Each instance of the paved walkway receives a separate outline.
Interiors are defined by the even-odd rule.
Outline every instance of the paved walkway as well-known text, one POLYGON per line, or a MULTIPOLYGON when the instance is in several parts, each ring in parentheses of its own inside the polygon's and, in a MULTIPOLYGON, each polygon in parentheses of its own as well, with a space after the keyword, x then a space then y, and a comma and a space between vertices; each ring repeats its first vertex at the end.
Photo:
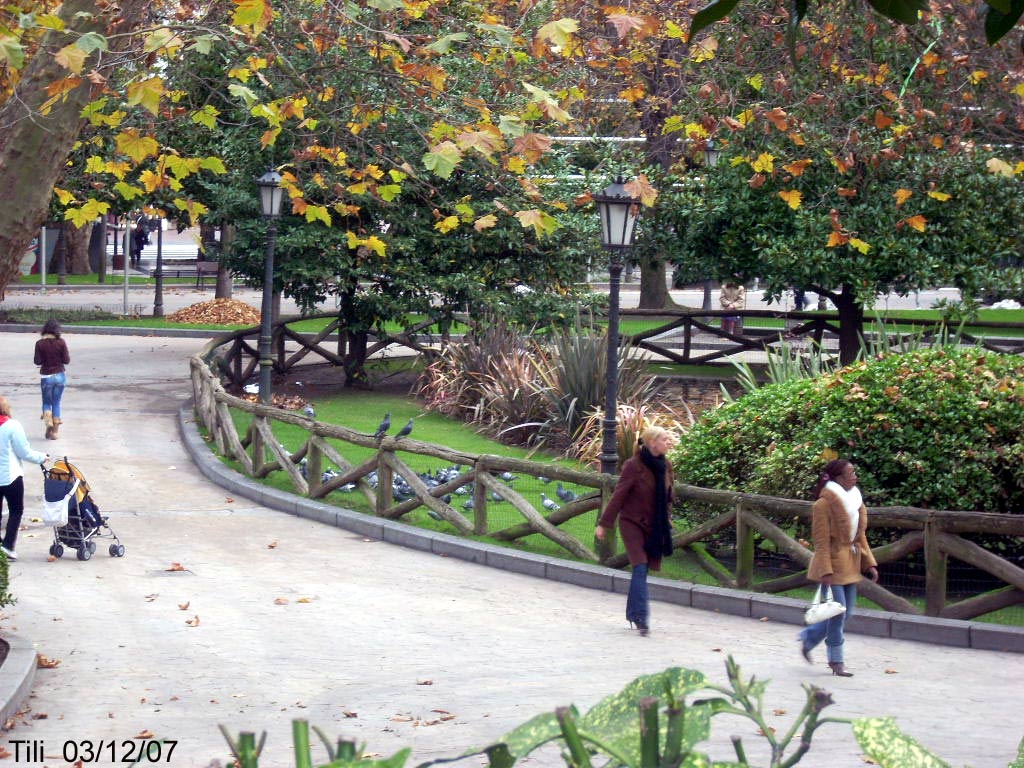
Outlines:
MULTIPOLYGON (((217 726, 269 732, 263 766, 290 766, 290 720, 304 717, 330 735, 356 738, 383 755, 411 746, 411 765, 485 744, 542 711, 570 702, 587 709, 637 675, 676 665, 697 668, 724 684, 724 656, 732 653, 747 672, 772 681, 765 699, 769 722, 782 732, 800 707, 805 683, 833 691, 833 717, 894 715, 902 727, 953 765, 1002 768, 1009 763, 1024 732, 1019 705, 1024 656, 853 636, 847 644, 853 679, 831 678, 822 663, 808 667, 798 655, 792 627, 655 603, 651 638, 639 638, 624 625, 622 596, 534 579, 385 544, 233 499, 201 477, 186 457, 176 427, 176 413, 188 389, 186 357, 199 346, 196 340, 67 335, 72 356, 61 439, 43 441, 35 371, 30 364, 34 334, 2 334, 6 375, 3 387, 35 446, 68 457, 82 469, 128 551, 123 559, 109 558, 102 549, 90 562, 46 560, 51 530, 31 521, 21 535, 11 583, 19 602, 6 610, 0 628, 30 640, 59 667, 39 670, 28 708, 0 741, 12 753, 15 739, 42 740, 46 759, 16 764, 60 766, 65 741, 130 739, 145 732, 180 741, 168 765, 204 767, 228 755, 217 726)), ((847 726, 824 729, 801 767, 862 768, 864 763, 847 726)), ((719 759, 731 758, 730 734, 741 735, 755 764, 768 762, 751 723, 717 718, 709 750, 719 759)), ((28 471, 28 520, 41 492, 40 475, 28 471)), ((527 765, 560 765, 556 753, 545 753, 527 765)))

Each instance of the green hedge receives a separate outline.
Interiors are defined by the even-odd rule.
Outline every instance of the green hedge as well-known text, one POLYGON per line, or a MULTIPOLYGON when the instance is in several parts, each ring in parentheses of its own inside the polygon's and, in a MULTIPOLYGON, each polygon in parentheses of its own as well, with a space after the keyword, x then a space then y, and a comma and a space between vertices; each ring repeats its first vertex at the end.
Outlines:
POLYGON ((806 499, 825 460, 838 455, 856 463, 862 491, 872 505, 909 505, 929 508, 1024 513, 1024 358, 969 349, 945 347, 886 356, 855 364, 830 375, 764 387, 703 416, 672 455, 679 480, 695 485, 806 499))

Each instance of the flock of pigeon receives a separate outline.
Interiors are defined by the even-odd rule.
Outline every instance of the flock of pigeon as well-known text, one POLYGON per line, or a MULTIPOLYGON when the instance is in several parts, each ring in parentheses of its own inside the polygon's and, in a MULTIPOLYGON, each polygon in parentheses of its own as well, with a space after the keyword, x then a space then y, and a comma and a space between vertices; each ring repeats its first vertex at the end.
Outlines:
MULTIPOLYGON (((456 480, 464 471, 460 464, 416 474, 429 489, 456 480)), ((402 475, 394 474, 392 484, 392 496, 395 501, 401 502, 416 496, 414 491, 402 475)), ((466 497, 460 507, 468 511, 473 509, 474 483, 469 483, 459 487, 451 494, 444 495, 441 500, 451 505, 453 495, 466 497)), ((557 482, 555 495, 563 503, 569 503, 579 498, 577 493, 557 482)), ((380 439, 386 436, 391 427, 391 413, 387 412, 372 437, 380 439)), ((560 508, 560 503, 540 492, 541 504, 547 511, 554 511, 560 508)), ((395 434, 395 438, 404 438, 412 432, 415 419, 411 419, 395 434)), ((321 483, 325 483, 341 474, 337 469, 329 468, 322 473, 321 483)), ((374 489, 378 488, 379 480, 377 471, 372 471, 366 475, 366 482, 374 489)), ((503 472, 498 477, 509 487, 518 477, 509 472, 503 472)), ((308 480, 307 460, 303 458, 298 465, 301 475, 308 480)), ((499 491, 491 491, 489 495, 492 501, 499 503, 506 500, 499 491)), ((339 492, 351 493, 357 487, 353 482, 338 487, 339 492)), ((315 418, 315 409, 308 403, 303 409, 303 413, 310 418, 315 418)), ((544 484, 550 484, 551 478, 541 476, 537 479, 544 484)), ((428 509, 428 514, 437 519, 443 519, 437 512, 428 509)))

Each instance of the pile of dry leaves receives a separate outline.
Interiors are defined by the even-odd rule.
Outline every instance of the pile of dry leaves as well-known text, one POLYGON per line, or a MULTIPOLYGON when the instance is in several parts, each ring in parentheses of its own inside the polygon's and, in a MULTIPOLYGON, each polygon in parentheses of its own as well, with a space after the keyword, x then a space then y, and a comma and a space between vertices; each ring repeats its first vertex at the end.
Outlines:
POLYGON ((191 305, 169 315, 165 319, 170 322, 181 323, 230 324, 252 325, 260 324, 261 314, 259 310, 243 302, 231 299, 218 298, 212 300, 191 305))

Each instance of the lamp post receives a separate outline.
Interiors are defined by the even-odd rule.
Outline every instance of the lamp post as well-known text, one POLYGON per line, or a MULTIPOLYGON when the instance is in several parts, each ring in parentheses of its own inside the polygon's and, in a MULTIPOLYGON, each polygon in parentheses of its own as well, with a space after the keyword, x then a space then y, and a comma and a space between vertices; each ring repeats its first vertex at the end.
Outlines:
POLYGON ((281 176, 271 168, 257 180, 262 215, 268 220, 268 225, 261 316, 261 328, 258 347, 260 369, 259 388, 260 403, 270 404, 272 400, 272 369, 273 363, 271 347, 273 305, 274 253, 277 230, 277 220, 280 214, 284 190, 280 187, 281 176))
MULTIPOLYGON (((708 169, 712 168, 716 166, 721 155, 721 151, 717 146, 713 139, 709 138, 705 143, 703 151, 704 167, 708 169)), ((702 310, 712 310, 712 305, 711 300, 712 280, 709 278, 704 280, 704 290, 702 306, 702 310)))
POLYGON ((600 459, 602 473, 615 474, 618 459, 617 442, 617 407, 620 280, 626 251, 632 247, 639 211, 639 200, 628 195, 621 176, 600 194, 592 196, 600 214, 602 246, 609 250, 609 275, 610 281, 605 406, 605 416, 602 422, 603 435, 600 459))

